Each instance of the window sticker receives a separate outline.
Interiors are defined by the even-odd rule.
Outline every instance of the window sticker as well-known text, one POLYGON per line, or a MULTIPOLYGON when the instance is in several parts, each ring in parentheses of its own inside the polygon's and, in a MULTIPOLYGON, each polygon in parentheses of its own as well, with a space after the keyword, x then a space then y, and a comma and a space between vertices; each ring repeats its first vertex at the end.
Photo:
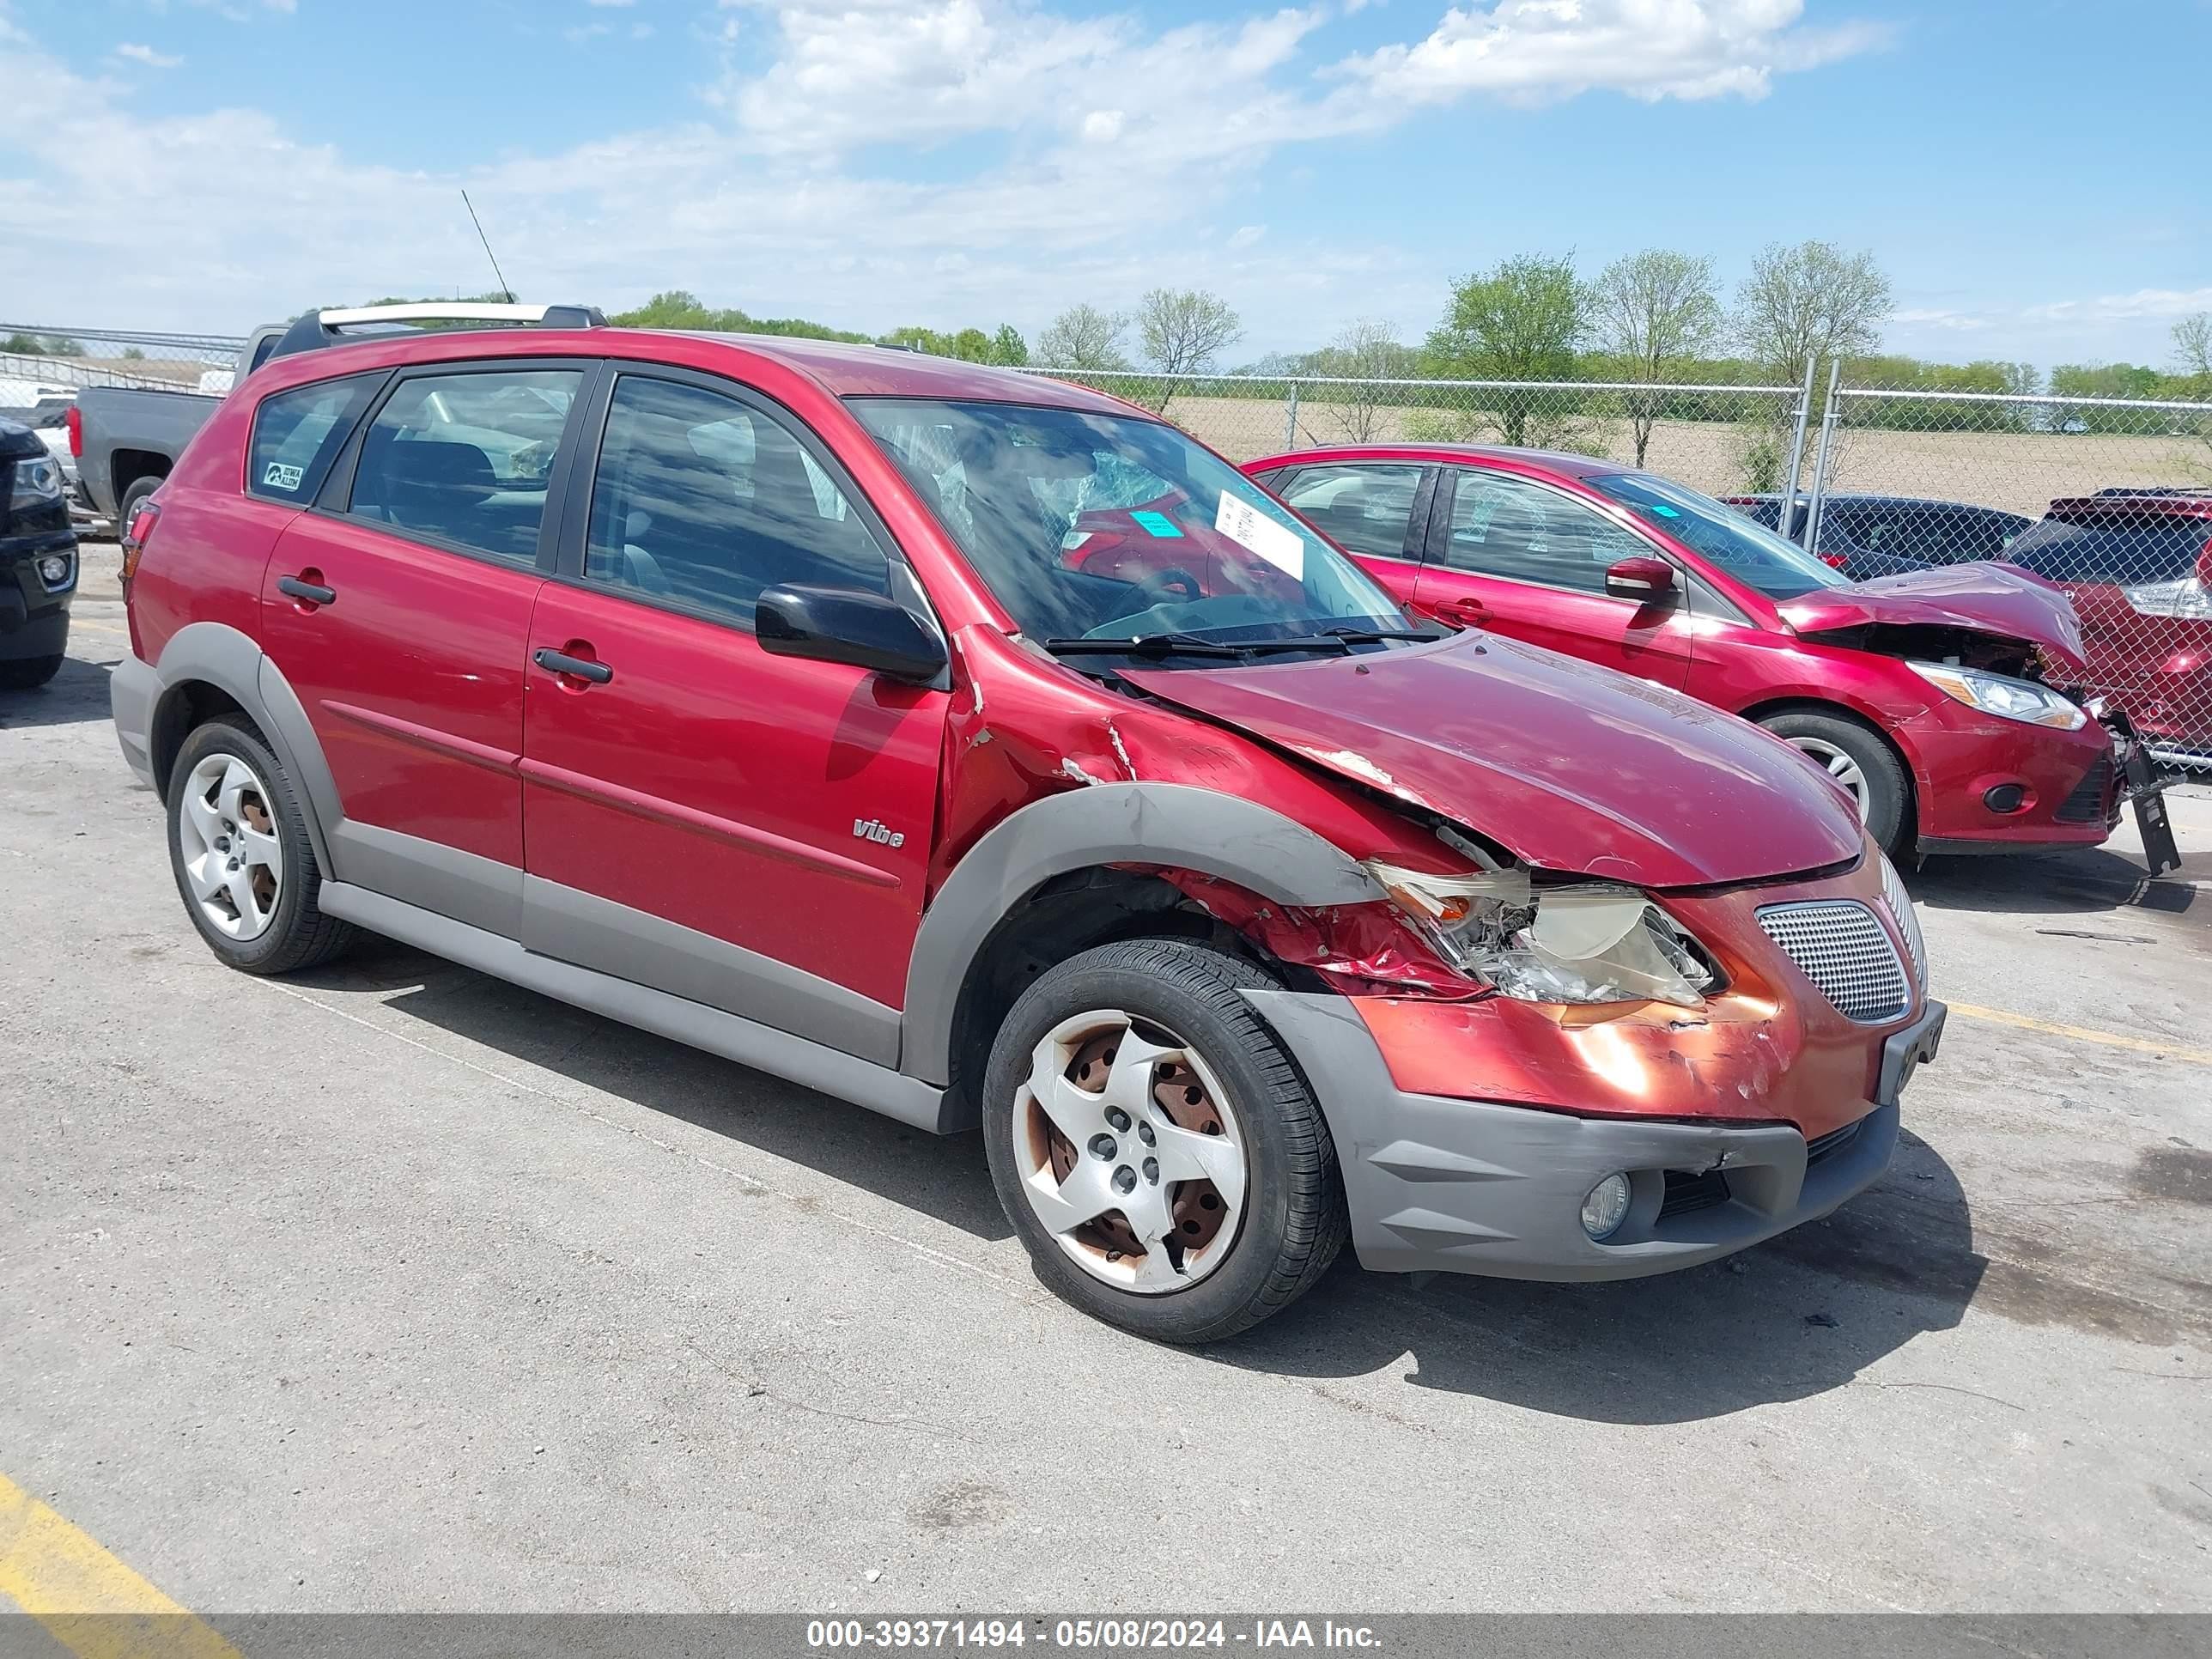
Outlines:
POLYGON ((1661 516, 1668 519, 1674 519, 1681 516, 1679 510, 1665 504, 1654 502, 1652 506, 1652 511, 1661 516))
POLYGON ((1214 529, 1275 566, 1297 580, 1304 580, 1304 539, 1299 533, 1279 524, 1224 490, 1219 498, 1214 529))
POLYGON ((1152 511, 1135 511, 1131 514, 1132 519, 1152 536, 1157 538, 1182 538, 1183 532, 1172 521, 1162 514, 1152 511))
POLYGON ((299 489, 303 476, 303 470, 301 466, 272 462, 266 468, 264 477, 264 486, 292 492, 299 489))

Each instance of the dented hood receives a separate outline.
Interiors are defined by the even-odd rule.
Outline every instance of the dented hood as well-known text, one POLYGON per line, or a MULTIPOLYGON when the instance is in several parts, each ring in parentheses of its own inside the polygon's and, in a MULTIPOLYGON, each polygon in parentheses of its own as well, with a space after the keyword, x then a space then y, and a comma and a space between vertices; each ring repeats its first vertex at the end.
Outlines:
POLYGON ((1358 656, 1216 670, 1128 669, 1121 676, 1156 697, 1230 726, 1491 837, 1530 864, 1656 888, 1771 878, 1832 865, 1858 855, 1863 832, 1847 801, 1819 769, 1777 738, 1711 707, 1628 676, 1509 640, 1468 632, 1439 642, 1358 656))
POLYGON ((2053 653, 2078 671, 2087 667, 2076 612, 2064 591, 2027 572, 1998 563, 1978 562, 1911 572, 1809 593, 1780 605, 1781 616, 1802 634, 1818 634, 1873 624, 1954 627, 2031 643, 2053 653))

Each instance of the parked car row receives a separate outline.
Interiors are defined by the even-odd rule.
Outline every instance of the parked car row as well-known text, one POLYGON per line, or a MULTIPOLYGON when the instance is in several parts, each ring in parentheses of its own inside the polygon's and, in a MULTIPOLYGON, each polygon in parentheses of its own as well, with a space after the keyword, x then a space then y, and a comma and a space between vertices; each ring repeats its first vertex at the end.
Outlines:
POLYGON ((1878 1176, 1897 1141, 1900 1094, 1943 1029, 1909 898, 1837 771, 1693 695, 1689 617, 1730 648, 1880 688, 1905 683, 2033 784, 2037 819, 2109 744, 2062 695, 2010 673, 2024 640, 2066 643, 2063 602, 2030 577, 1916 595, 1859 590, 1717 505, 1638 473, 1475 451, 1290 457, 1263 465, 1311 520, 1151 412, 1057 381, 863 346, 610 329, 578 307, 500 310, 516 327, 349 337, 362 313, 303 317, 217 406, 125 528, 123 568, 132 649, 111 679, 126 760, 159 793, 180 902, 218 959, 264 975, 323 962, 365 927, 942 1133, 979 1126, 997 1191, 1043 1279, 1078 1307, 1148 1337, 1206 1341, 1267 1318, 1312 1285, 1346 1238, 1370 1268, 1586 1280, 1648 1274, 1713 1259, 1829 1212, 1878 1176), (1521 599, 1607 617, 1595 653, 1521 599), (1955 661, 1883 647, 1887 634, 1934 639, 1955 661))

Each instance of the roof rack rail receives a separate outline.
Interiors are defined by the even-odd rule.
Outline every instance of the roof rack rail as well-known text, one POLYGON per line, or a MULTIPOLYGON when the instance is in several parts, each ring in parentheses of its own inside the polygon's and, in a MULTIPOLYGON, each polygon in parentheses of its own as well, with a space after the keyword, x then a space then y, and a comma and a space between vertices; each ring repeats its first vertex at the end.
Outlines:
POLYGON ((305 313, 289 325, 268 356, 271 358, 344 343, 343 330, 370 325, 431 322, 478 323, 558 329, 584 329, 605 326, 605 317, 597 307, 580 305, 507 303, 424 302, 319 310, 305 313))

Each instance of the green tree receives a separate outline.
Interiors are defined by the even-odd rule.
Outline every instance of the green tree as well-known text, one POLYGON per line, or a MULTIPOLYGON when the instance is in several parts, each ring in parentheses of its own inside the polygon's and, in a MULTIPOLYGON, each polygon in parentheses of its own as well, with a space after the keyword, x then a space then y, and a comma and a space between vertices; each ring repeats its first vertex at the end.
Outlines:
MULTIPOLYGON (((1597 348, 1615 364, 1623 379, 1650 386, 1687 380, 1689 366, 1716 346, 1723 332, 1723 315, 1715 292, 1712 259, 1655 247, 1615 261, 1602 271, 1593 286, 1591 299, 1597 348)), ((1652 432, 1668 403, 1664 394, 1637 391, 1624 395, 1637 467, 1644 466, 1652 432)))
POLYGON ((1000 325, 993 338, 993 351, 989 361, 1002 366, 1022 367, 1029 363, 1029 349, 1022 336, 1010 323, 1000 325))
POLYGON ((1779 383, 1795 383, 1803 373, 1806 359, 1813 357, 1820 374, 1833 358, 1869 354, 1879 344, 1881 328, 1893 309, 1892 287, 1870 252, 1849 252, 1817 240, 1793 246, 1771 245, 1755 258, 1751 273, 1738 289, 1735 328, 1747 353, 1779 383))
POLYGON ((1151 290, 1139 301, 1135 316, 1143 356, 1164 378, 1152 384, 1147 401, 1162 412, 1182 387, 1184 378, 1217 369, 1220 354, 1243 335, 1239 316, 1219 296, 1201 289, 1173 290, 1163 288, 1151 290))
POLYGON ((1038 337, 1034 355, 1036 361, 1045 368, 1090 372, 1126 369, 1131 367, 1123 345, 1128 319, 1086 304, 1078 304, 1061 312, 1038 337))
POLYGON ((2212 392, 2212 311, 2202 311, 2182 317, 2172 325, 2172 335, 2177 367, 2197 396, 2212 392))
MULTIPOLYGON (((1516 381, 1563 381, 1577 378, 1577 351, 1592 327, 1591 294, 1576 274, 1572 258, 1528 254, 1506 259, 1489 270, 1471 275, 1454 283, 1450 305, 1443 321, 1429 335, 1424 356, 1432 372, 1442 377, 1516 381)), ((1568 423, 1555 413, 1565 401, 1552 392, 1511 386, 1496 392, 1498 427, 1509 445, 1562 441, 1568 423)))
POLYGON ((1314 404, 1327 409, 1347 441, 1367 442, 1377 436, 1383 424, 1388 406, 1402 400, 1399 390, 1376 382, 1410 377, 1418 367, 1418 354, 1398 342, 1388 324, 1368 319, 1347 323, 1329 346, 1297 361, 1293 372, 1343 380, 1350 383, 1314 388, 1314 404))

